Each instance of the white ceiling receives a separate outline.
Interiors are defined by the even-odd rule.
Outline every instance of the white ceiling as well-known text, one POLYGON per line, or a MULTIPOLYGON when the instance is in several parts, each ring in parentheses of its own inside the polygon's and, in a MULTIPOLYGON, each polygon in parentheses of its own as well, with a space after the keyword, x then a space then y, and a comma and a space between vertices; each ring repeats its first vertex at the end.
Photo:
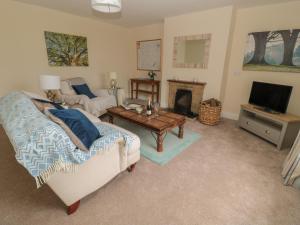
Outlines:
POLYGON ((162 22, 164 18, 191 12, 198 11, 232 5, 239 7, 250 7, 269 4, 288 2, 294 0, 122 0, 122 12, 117 14, 102 14, 91 9, 90 0, 14 0, 21 2, 37 5, 66 12, 77 15, 103 20, 109 23, 130 27, 145 25, 162 22))

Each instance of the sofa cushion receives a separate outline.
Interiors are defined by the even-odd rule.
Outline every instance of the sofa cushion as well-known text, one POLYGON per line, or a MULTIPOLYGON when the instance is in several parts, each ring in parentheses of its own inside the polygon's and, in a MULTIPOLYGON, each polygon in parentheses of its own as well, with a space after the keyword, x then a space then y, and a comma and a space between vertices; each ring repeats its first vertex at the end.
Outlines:
POLYGON ((40 99, 47 100, 49 100, 44 96, 46 95, 43 95, 31 92, 25 91, 24 90, 21 92, 30 98, 40 99))
POLYGON ((34 103, 34 105, 40 110, 38 111, 44 112, 46 109, 51 108, 60 110, 64 109, 63 107, 56 103, 42 99, 36 99, 34 98, 30 100, 34 103))
POLYGON ((48 113, 49 118, 61 126, 69 136, 73 143, 80 149, 87 152, 92 145, 94 141, 101 137, 102 137, 97 129, 94 125, 87 117, 77 110, 73 109, 67 109, 61 110, 53 109, 49 109, 47 115, 48 113))
POLYGON ((99 89, 95 91, 94 90, 95 95, 99 97, 106 97, 110 96, 109 91, 106 89, 99 89))
POLYGON ((86 83, 85 80, 81 77, 74 77, 76 78, 71 78, 66 80, 71 86, 74 85, 81 85, 86 83))
POLYGON ((69 83, 68 81, 61 81, 61 93, 64 95, 76 95, 76 93, 69 83))
POLYGON ((39 102, 41 101, 36 101, 35 99, 31 99, 31 100, 36 107, 40 112, 44 112, 46 109, 51 108, 55 108, 54 106, 49 103, 39 102))
POLYGON ((74 107, 76 108, 72 108, 77 110, 79 111, 87 117, 93 124, 101 122, 100 118, 99 118, 84 110, 80 108, 78 108, 74 107))
POLYGON ((81 85, 72 85, 73 88, 78 95, 85 95, 89 97, 90 99, 98 97, 94 95, 90 90, 87 84, 83 84, 81 85))

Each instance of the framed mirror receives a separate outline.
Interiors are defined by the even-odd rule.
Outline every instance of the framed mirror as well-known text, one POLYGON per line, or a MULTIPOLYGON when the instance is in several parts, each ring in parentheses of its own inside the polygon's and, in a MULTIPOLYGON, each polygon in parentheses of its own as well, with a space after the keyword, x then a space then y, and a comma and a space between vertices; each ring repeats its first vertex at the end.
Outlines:
POLYGON ((207 68, 208 66, 209 52, 211 40, 211 34, 203 34, 199 35, 185 36, 175 37, 174 40, 173 65, 173 67, 178 68, 207 68))

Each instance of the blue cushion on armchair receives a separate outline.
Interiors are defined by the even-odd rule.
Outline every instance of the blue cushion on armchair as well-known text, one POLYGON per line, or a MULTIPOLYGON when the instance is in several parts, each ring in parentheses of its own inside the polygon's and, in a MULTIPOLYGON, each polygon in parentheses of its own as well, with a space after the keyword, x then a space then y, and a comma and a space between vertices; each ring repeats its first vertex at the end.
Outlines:
POLYGON ((98 97, 94 95, 89 88, 87 84, 83 84, 81 85, 72 85, 73 88, 78 95, 85 95, 89 97, 90 99, 98 97))

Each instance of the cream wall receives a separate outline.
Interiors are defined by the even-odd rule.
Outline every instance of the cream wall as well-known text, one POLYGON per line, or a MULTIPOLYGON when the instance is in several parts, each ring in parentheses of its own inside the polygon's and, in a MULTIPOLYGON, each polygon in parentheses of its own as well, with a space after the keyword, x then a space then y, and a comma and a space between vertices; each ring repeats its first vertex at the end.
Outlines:
POLYGON ((263 72, 253 71, 243 71, 242 68, 243 58, 247 34, 250 32, 267 31, 271 30, 300 28, 300 19, 299 15, 300 9, 300 1, 290 3, 273 5, 237 10, 235 21, 234 31, 231 51, 227 74, 228 75, 226 84, 225 95, 225 99, 223 111, 228 117, 237 118, 239 112, 240 104, 247 103, 252 83, 254 80, 274 83, 285 84, 294 86, 293 91, 288 109, 289 112, 300 115, 300 103, 299 99, 300 93, 300 73, 294 73, 263 72))
POLYGON ((129 29, 103 23, 98 21, 39 7, 7 0, 1 0, 0 15, 1 38, 0 45, 1 52, 0 57, 0 74, 1 78, 0 89, 0 96, 10 91, 24 89, 31 91, 39 92, 39 74, 56 74, 64 78, 78 76, 83 76, 92 87, 106 86, 105 72, 109 71, 115 71, 119 73, 118 79, 120 86, 127 88, 127 84, 128 78, 133 74, 133 62, 129 60, 134 58, 134 54, 130 45, 132 41, 132 37, 129 29), (49 31, 86 36, 87 38, 89 58, 89 67, 51 67, 48 65, 46 49, 44 37, 44 31, 49 31))
MULTIPOLYGON (((139 78, 143 78, 148 77, 147 75, 148 71, 143 71, 137 70, 137 57, 136 42, 139 41, 146 40, 163 39, 163 30, 164 28, 163 23, 157 23, 159 24, 154 24, 146 26, 143 26, 131 29, 132 39, 133 40, 131 44, 133 45, 134 53, 134 67, 135 73, 131 76, 134 77, 139 78)), ((157 72, 158 78, 159 79, 161 79, 161 72, 157 72)))
MULTIPOLYGON (((133 67, 132 69, 133 73, 131 75, 132 78, 148 78, 148 74, 147 76, 148 71, 145 71, 137 70, 137 55, 136 42, 139 41, 146 40, 163 39, 163 27, 164 29, 163 23, 157 23, 159 24, 155 24, 144 26, 129 29, 132 37, 131 38, 131 42, 130 44, 132 48, 133 57, 132 62, 133 67)), ((148 95, 147 94, 139 93, 139 98, 143 99, 147 99, 148 95)), ((157 76, 156 79, 162 80, 161 79, 161 72, 156 72, 157 76)), ((149 90, 152 89, 148 86, 143 86, 142 84, 141 88, 145 90, 149 90)), ((130 88, 130 81, 128 81, 129 90, 130 88)), ((163 42, 162 45, 163 47, 163 42)))
POLYGON ((226 55, 233 8, 232 6, 222 8, 172 17, 165 19, 164 28, 163 64, 162 87, 162 106, 166 107, 168 98, 168 85, 167 80, 175 77, 182 80, 194 81, 194 79, 207 83, 204 94, 204 99, 212 97, 220 98, 221 89, 226 55), (173 54, 173 49, 174 37, 179 36, 205 34, 207 33, 212 33, 212 38, 209 59, 208 69, 173 68, 172 64, 173 54))
POLYGON ((207 82, 204 98, 216 97, 222 100, 224 104, 223 110, 225 117, 237 118, 240 104, 247 103, 251 85, 253 80, 292 85, 294 88, 288 111, 300 115, 300 104, 296 97, 300 95, 300 75, 296 73, 283 73, 242 71, 242 64, 246 38, 249 32, 281 29, 300 28, 299 16, 300 2, 296 2, 236 10, 232 7, 227 7, 168 18, 162 23, 129 29, 74 15, 8 0, 1 0, 0 17, 1 36, 0 47, 1 51, 0 58, 0 96, 10 91, 24 89, 36 92, 40 91, 38 82, 40 74, 56 74, 64 78, 83 76, 92 87, 103 87, 107 85, 106 72, 115 71, 119 73, 118 80, 119 86, 129 89, 129 77, 147 77, 147 71, 137 71, 136 41, 162 38, 162 63, 163 73, 158 73, 162 83, 162 106, 167 106, 168 92, 167 79, 177 78, 191 81, 195 79, 199 81, 207 82), (86 36, 88 41, 89 59, 89 67, 52 67, 48 66, 44 34, 44 30, 86 36), (180 69, 172 67, 173 49, 173 40, 175 36, 201 34, 203 33, 212 33, 212 39, 208 69, 180 69))

